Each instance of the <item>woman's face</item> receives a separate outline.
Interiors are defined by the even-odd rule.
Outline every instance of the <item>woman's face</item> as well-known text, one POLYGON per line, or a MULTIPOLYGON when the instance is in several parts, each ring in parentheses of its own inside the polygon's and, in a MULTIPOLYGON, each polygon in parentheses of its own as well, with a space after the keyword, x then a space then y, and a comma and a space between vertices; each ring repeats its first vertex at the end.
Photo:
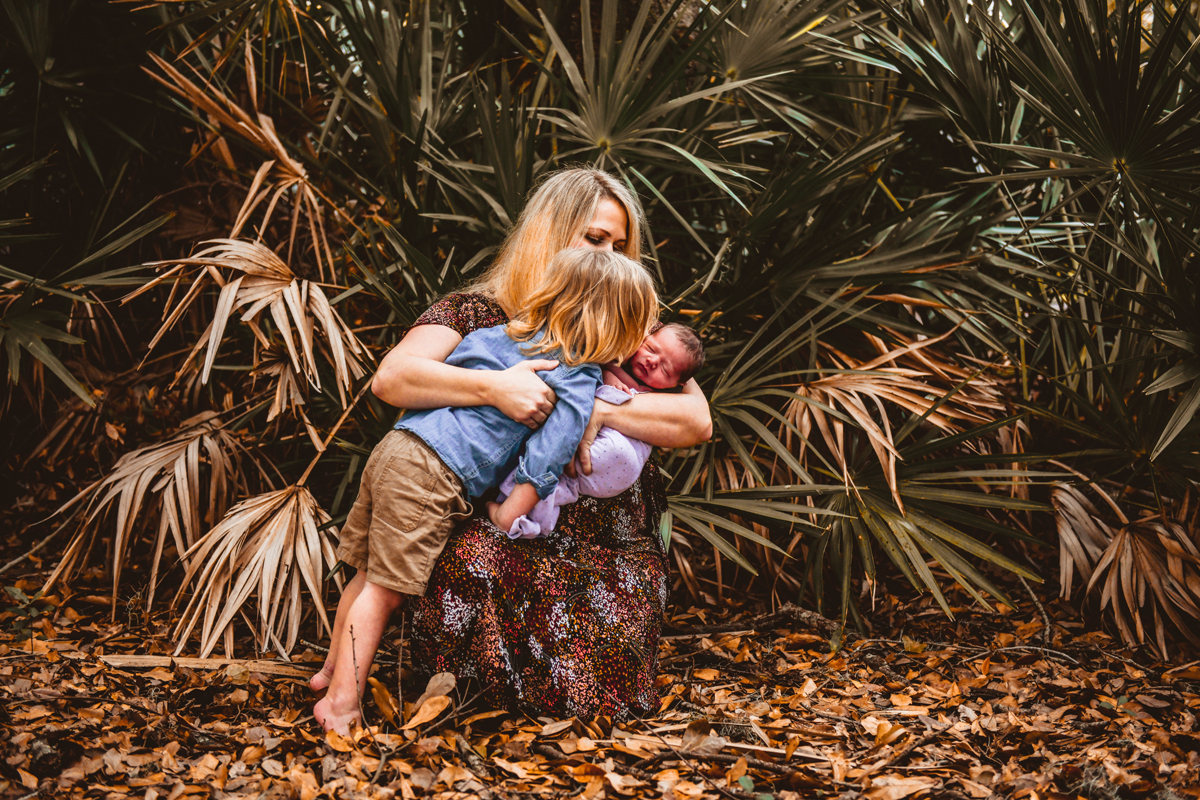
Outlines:
POLYGON ((606 198, 601 201, 593 218, 581 239, 576 242, 576 247, 624 253, 627 241, 628 218, 625 210, 621 204, 610 198, 606 198))

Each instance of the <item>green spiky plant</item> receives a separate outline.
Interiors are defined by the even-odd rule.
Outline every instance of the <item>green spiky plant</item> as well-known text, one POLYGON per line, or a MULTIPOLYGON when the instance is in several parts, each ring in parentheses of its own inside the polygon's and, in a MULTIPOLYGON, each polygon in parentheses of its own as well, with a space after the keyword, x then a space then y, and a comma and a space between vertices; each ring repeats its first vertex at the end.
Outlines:
POLYGON ((994 263, 1010 273, 1023 384, 1021 404, 1032 413, 1039 451, 1057 454, 1082 485, 1055 491, 1065 594, 1070 594, 1074 563, 1128 644, 1154 644, 1162 655, 1169 649, 1163 624, 1188 617, 1200 599, 1200 587, 1190 575, 1197 537, 1188 510, 1196 473, 1195 436, 1200 393, 1195 364, 1195 258, 1200 202, 1195 175, 1200 164, 1195 18, 1184 9, 1157 3, 1056 2, 1035 0, 983 9, 961 3, 903 4, 888 10, 900 36, 881 29, 869 33, 883 59, 905 78, 916 101, 939 110, 954 122, 956 136, 973 154, 976 185, 999 185, 1013 213, 1004 231, 1007 253, 994 263), (1098 541, 1089 496, 1109 499, 1115 521, 1096 559, 1088 560, 1077 541, 1098 541), (1100 591, 1093 566, 1121 560, 1100 591), (1164 524, 1140 524, 1137 514, 1164 524), (1130 537, 1153 543, 1130 547, 1130 537), (1126 596, 1122 607, 1113 602, 1114 593, 1126 596))

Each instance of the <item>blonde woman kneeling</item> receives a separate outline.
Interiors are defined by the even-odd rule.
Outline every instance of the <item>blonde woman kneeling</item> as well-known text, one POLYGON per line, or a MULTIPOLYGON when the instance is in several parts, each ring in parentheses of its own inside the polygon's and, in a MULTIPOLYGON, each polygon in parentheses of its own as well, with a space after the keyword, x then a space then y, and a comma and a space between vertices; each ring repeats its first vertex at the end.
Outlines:
POLYGON ((579 249, 560 252, 548 265, 542 281, 508 325, 478 330, 464 338, 445 363, 473 370, 502 370, 538 357, 553 359, 560 365, 541 374, 558 398, 553 410, 536 429, 517 423, 492 406, 429 409, 408 413, 373 451, 364 472, 360 491, 341 534, 338 558, 366 575, 366 584, 349 605, 338 608, 326 670, 332 666, 327 695, 314 706, 314 715, 324 728, 344 733, 360 719, 360 699, 387 620, 406 595, 423 595, 435 561, 456 521, 470 513, 469 499, 480 497, 516 467, 517 485, 502 503, 488 503, 490 521, 505 530, 555 490, 564 469, 574 455, 592 413, 596 389, 602 382, 600 364, 632 356, 657 316, 657 297, 649 273, 638 263, 615 253, 579 249))

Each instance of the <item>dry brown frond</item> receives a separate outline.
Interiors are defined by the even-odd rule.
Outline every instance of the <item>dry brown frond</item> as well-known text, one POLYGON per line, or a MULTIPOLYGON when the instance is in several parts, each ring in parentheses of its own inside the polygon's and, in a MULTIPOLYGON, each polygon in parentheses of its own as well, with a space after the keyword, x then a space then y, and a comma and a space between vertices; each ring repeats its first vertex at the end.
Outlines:
MULTIPOLYGON (((124 299, 129 300, 168 280, 173 281, 172 298, 187 280, 190 284, 150 344, 151 350, 209 284, 221 288, 213 319, 177 373, 176 381, 194 359, 207 348, 200 378, 202 383, 208 379, 228 323, 234 312, 244 308, 239 318, 249 326, 259 348, 278 347, 262 328, 263 312, 268 312, 288 357, 292 371, 319 389, 321 382, 314 353, 321 350, 333 368, 339 395, 343 406, 351 383, 365 374, 364 363, 374 359, 332 307, 319 284, 297 278, 284 261, 262 243, 225 239, 202 243, 210 246, 189 258, 150 264, 164 270, 159 276, 124 299), (323 333, 323 342, 313 334, 323 333)), ((296 394, 290 385, 277 389, 272 417, 286 405, 296 404, 296 394)), ((278 372, 279 379, 295 381, 293 376, 278 372)))
POLYGON ((1104 497, 1119 519, 1119 524, 1108 524, 1087 497, 1075 486, 1060 486, 1052 493, 1060 542, 1062 595, 1069 598, 1074 568, 1080 571, 1090 595, 1099 587, 1100 610, 1110 613, 1124 642, 1130 646, 1150 644, 1162 658, 1167 658, 1166 619, 1195 646, 1200 646, 1200 639, 1192 629, 1200 615, 1200 548, 1181 524, 1157 514, 1129 521, 1110 497, 1093 484, 1091 488, 1104 497))
MULTIPOLYGON (((939 355, 933 347, 951 334, 915 341, 891 330, 900 345, 889 349, 883 340, 867 334, 868 342, 880 355, 866 361, 823 344, 823 359, 835 369, 846 370, 797 386, 796 399, 788 403, 783 413, 808 441, 815 427, 849 487, 851 480, 846 451, 847 422, 826 410, 830 408, 849 418, 864 434, 882 466, 895 503, 903 509, 897 486, 896 465, 898 458, 888 407, 898 407, 925 419, 927 423, 947 432, 958 432, 962 423, 981 423, 989 420, 988 412, 1005 409, 998 385, 984 374, 966 369, 939 355), (939 406, 938 403, 957 387, 959 391, 939 406)), ((793 438, 788 427, 780 425, 779 437, 790 446, 793 438)), ((807 440, 798 444, 798 459, 804 464, 808 447, 807 440)))
POLYGON ((233 620, 241 612, 254 631, 258 652, 274 649, 286 657, 296 643, 305 608, 301 600, 302 588, 313 597, 321 624, 329 631, 329 623, 324 609, 323 594, 326 565, 331 568, 336 561, 333 541, 337 528, 319 530, 330 518, 305 486, 297 485, 260 495, 239 503, 186 554, 191 564, 176 597, 175 605, 193 585, 194 591, 175 630, 176 656, 183 650, 191 633, 200 623, 200 657, 207 657, 223 636, 227 651, 231 649, 233 620), (257 613, 250 617, 241 611, 251 597, 256 597, 257 613))
POLYGON ((272 118, 258 111, 254 61, 247 44, 246 53, 247 89, 253 113, 242 108, 201 76, 203 86, 196 85, 166 61, 151 52, 150 57, 166 77, 148 69, 147 73, 157 82, 194 105, 212 126, 211 143, 232 170, 236 167, 224 135, 230 134, 238 136, 262 152, 268 158, 258 169, 229 237, 237 237, 248 223, 252 214, 264 201, 268 201, 263 218, 258 227, 260 239, 280 201, 294 194, 287 260, 292 258, 301 216, 307 221, 319 272, 324 281, 334 274, 332 253, 327 239, 320 200, 353 224, 343 211, 327 199, 311 181, 303 165, 291 156, 277 135, 272 118))
POLYGON ((183 431, 170 440, 130 452, 119 460, 110 473, 56 511, 60 514, 86 501, 84 522, 65 550, 63 558, 46 582, 45 589, 72 577, 93 548, 102 525, 115 510, 115 531, 109 553, 113 611, 124 565, 147 512, 148 495, 157 495, 158 523, 145 608, 149 609, 153 602, 163 552, 169 535, 178 553, 184 553, 197 541, 201 530, 200 508, 209 508, 217 519, 224 513, 234 492, 244 487, 240 461, 245 451, 237 438, 222 428, 214 412, 205 412, 181 423, 183 431))
MULTIPOLYGON (((1074 486, 1062 484, 1053 489, 1051 499, 1054 509, 1060 547, 1060 591, 1064 599, 1070 599, 1077 570, 1084 583, 1091 581, 1095 567, 1113 538, 1113 532, 1089 498, 1074 486)), ((1127 520, 1113 501, 1101 490, 1096 488, 1119 516, 1121 524, 1127 524, 1127 520)))

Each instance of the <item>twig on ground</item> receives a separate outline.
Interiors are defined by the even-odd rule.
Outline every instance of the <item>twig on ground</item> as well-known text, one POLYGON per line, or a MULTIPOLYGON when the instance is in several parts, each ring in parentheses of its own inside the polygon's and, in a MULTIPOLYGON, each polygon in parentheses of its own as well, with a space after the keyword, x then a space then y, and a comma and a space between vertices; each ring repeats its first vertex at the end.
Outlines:
MULTIPOLYGON (((721 763, 736 763, 740 758, 745 758, 748 767, 760 769, 782 775, 789 774, 795 770, 784 765, 746 756, 719 753, 705 756, 703 758, 721 763)), ((631 768, 645 769, 658 763, 675 757, 675 752, 662 752, 637 761, 631 768)))
POLYGON ((65 522, 27 551, 0 567, 0 574, 4 574, 10 569, 16 566, 35 554, 56 537, 67 527, 65 522))
POLYGON ((798 623, 818 631, 827 636, 832 635, 839 627, 839 623, 815 612, 802 609, 789 602, 775 611, 760 615, 749 620, 740 620, 728 623, 706 626, 702 626, 676 631, 669 636, 674 637, 688 637, 700 634, 714 634, 745 630, 768 631, 781 627, 781 623, 798 623))
POLYGON ((381 777, 385 765, 389 762, 391 754, 396 751, 392 748, 382 748, 376 743, 379 753, 379 762, 370 780, 368 785, 376 785, 381 777))
MULTIPOLYGON (((685 764, 692 773, 704 783, 706 783, 719 792, 732 800, 748 800, 758 796, 741 790, 718 786, 711 778, 701 771, 695 763, 672 745, 660 734, 655 734, 661 744, 668 748, 675 758, 685 764)), ((644 718, 634 716, 649 730, 654 730, 644 718)))
MULTIPOLYGON (((613 760, 613 769, 618 772, 629 775, 639 780, 652 783, 654 777, 640 767, 641 761, 633 765, 627 765, 615 760, 613 760)), ((569 756, 551 743, 539 743, 532 746, 531 751, 556 761, 564 761, 569 760, 569 756)))
POLYGON ((997 653, 1018 651, 1035 652, 1052 655, 1076 665, 1080 662, 1064 652, 1043 647, 1033 646, 1011 646, 1007 647, 994 649, 988 649, 966 659, 967 661, 971 661, 990 656, 997 653))
POLYGON ((800 705, 806 712, 822 718, 829 719, 848 724, 855 725, 862 725, 857 720, 844 716, 811 708, 809 705, 800 705))
POLYGON ((465 738, 464 739, 457 731, 454 735, 454 740, 459 753, 467 764, 468 769, 480 778, 487 779, 491 779, 492 775, 490 770, 484 761, 465 738))
POLYGON ((1017 575, 1020 582, 1033 601, 1043 621, 1044 626, 1040 637, 1044 646, 1050 645, 1052 640, 1052 622, 1046 610, 1040 600, 1029 585, 1026 579, 1022 575, 1017 575))
POLYGON ((874 764, 869 768, 868 772, 873 773, 887 767, 896 767, 901 765, 913 751, 928 744, 934 740, 950 726, 946 725, 932 730, 918 738, 914 734, 909 736, 906 744, 898 749, 893 751, 891 755, 874 764))

